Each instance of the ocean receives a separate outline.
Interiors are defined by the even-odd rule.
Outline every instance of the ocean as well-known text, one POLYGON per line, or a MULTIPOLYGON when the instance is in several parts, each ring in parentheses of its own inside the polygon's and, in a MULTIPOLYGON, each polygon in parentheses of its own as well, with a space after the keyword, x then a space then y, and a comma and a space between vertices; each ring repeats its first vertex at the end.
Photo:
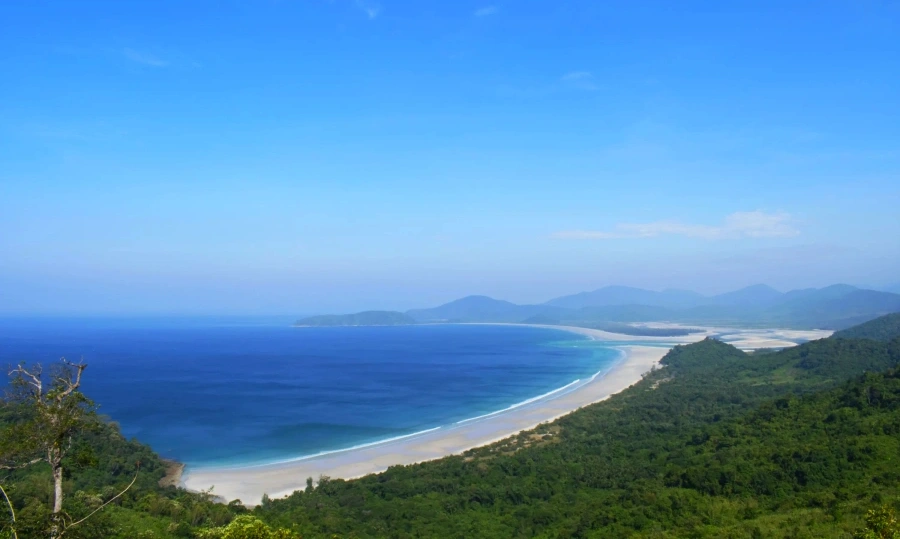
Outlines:
POLYGON ((545 328, 481 325, 436 325, 379 327, 294 328, 280 321, 230 321, 223 319, 171 320, 34 319, 0 320, 0 365, 39 362, 47 366, 63 357, 88 363, 82 390, 99 405, 99 411, 120 425, 123 433, 150 445, 161 455, 197 467, 250 465, 285 460, 392 439, 495 413, 586 379, 613 366, 620 353, 576 334, 545 328))

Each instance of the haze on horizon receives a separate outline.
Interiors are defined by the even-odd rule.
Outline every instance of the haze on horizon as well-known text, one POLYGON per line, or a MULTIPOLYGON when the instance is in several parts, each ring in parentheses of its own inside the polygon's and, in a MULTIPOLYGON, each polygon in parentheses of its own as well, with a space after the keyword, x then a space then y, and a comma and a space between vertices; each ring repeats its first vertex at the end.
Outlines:
POLYGON ((0 4, 0 44, 4 72, 0 103, 0 314, 289 314, 426 307, 475 293, 527 304, 612 284, 718 293, 761 282, 783 290, 843 283, 872 287, 897 286, 900 268, 900 4, 889 2, 686 2, 676 10, 646 0, 611 5, 579 0, 561 5, 546 2, 272 1, 122 3, 13 0, 0 4))

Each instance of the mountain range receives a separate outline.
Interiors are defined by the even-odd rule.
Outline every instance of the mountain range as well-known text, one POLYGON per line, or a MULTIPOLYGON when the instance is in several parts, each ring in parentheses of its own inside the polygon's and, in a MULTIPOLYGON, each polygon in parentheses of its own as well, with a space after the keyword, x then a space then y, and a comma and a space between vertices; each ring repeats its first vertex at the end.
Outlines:
POLYGON ((361 318, 359 314, 308 318, 298 321, 297 325, 359 325, 364 320, 370 325, 394 325, 408 323, 465 322, 494 322, 560 324, 599 327, 613 323, 660 322, 712 325, 773 326, 801 328, 842 329, 886 314, 900 311, 900 294, 859 288, 845 284, 781 292, 762 283, 723 294, 707 296, 692 291, 673 289, 658 291, 622 286, 608 286, 596 290, 555 298, 541 304, 521 305, 484 296, 469 296, 433 308, 409 310, 405 313, 386 311, 370 312, 361 318))

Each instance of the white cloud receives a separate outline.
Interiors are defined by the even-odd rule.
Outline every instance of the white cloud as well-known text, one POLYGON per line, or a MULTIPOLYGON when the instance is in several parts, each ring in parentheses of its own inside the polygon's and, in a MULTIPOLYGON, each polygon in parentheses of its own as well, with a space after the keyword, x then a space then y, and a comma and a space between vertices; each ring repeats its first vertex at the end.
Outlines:
POLYGON ((168 67, 169 62, 147 53, 140 52, 130 48, 125 48, 122 52, 127 59, 137 63, 153 67, 168 67))
POLYGON ((486 6, 476 10, 473 15, 476 17, 484 17, 488 16, 493 15, 499 12, 499 8, 495 6, 486 6))
POLYGON ((381 4, 374 3, 364 0, 356 0, 356 6, 364 12, 370 19, 374 19, 381 13, 382 9, 381 4))
POLYGON ((648 238, 666 235, 674 235, 711 240, 722 239, 778 237, 790 237, 799 235, 799 231, 791 225, 791 215, 784 213, 768 213, 759 210, 748 212, 737 212, 727 216, 722 224, 718 226, 690 224, 673 221, 661 221, 639 224, 620 224, 607 231, 576 230, 557 232, 551 236, 562 239, 601 239, 648 238))
POLYGON ((599 88, 592 73, 588 71, 573 71, 566 74, 561 78, 562 82, 572 87, 584 90, 595 90, 599 88))

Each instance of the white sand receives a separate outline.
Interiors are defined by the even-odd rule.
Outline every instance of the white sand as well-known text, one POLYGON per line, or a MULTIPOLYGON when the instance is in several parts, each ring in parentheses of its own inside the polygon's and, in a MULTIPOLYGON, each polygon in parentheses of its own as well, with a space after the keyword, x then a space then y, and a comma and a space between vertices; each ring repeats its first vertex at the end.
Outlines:
POLYGON ((634 384, 664 356, 668 349, 663 347, 635 346, 621 346, 626 356, 613 370, 585 385, 555 398, 550 398, 497 415, 390 442, 277 464, 237 468, 187 469, 183 477, 183 485, 190 490, 207 490, 214 486, 213 494, 228 500, 239 499, 250 505, 258 504, 265 492, 273 498, 282 497, 304 487, 309 476, 317 480, 320 475, 347 479, 385 471, 389 466, 411 464, 440 458, 492 443, 557 418, 583 406, 602 400, 634 384))
POLYGON ((737 329, 733 328, 696 326, 667 323, 645 323, 633 325, 654 328, 683 328, 698 329, 702 331, 682 336, 657 337, 624 335, 600 330, 569 326, 518 324, 491 324, 495 325, 503 325, 539 327, 551 329, 560 329, 588 336, 596 340, 613 342, 630 341, 653 342, 669 344, 676 344, 696 342, 712 336, 746 351, 761 348, 781 348, 793 346, 800 342, 828 338, 834 331, 828 330, 754 329, 737 329))
POLYGON ((693 329, 700 329, 704 331, 681 336, 674 336, 660 337, 627 335, 618 333, 614 333, 602 330, 571 326, 531 324, 499 323, 484 324, 487 325, 494 325, 515 326, 536 327, 550 329, 562 330, 587 336, 595 340, 607 342, 639 341, 644 342, 655 342, 667 344, 690 343, 699 341, 718 332, 715 328, 693 327, 693 329))
POLYGON ((506 412, 396 440, 282 463, 238 468, 219 468, 187 469, 183 477, 183 486, 194 491, 214 489, 214 494, 228 501, 238 499, 249 505, 258 504, 264 493, 273 498, 283 497, 305 486, 307 478, 317 479, 321 476, 348 479, 381 472, 394 465, 407 465, 440 458, 492 443, 567 414, 586 405, 600 401, 631 386, 660 361, 673 344, 694 342, 714 334, 728 334, 723 339, 745 349, 790 346, 796 344, 786 339, 806 339, 824 336, 816 332, 788 332, 780 330, 760 330, 746 331, 729 329, 703 328, 705 332, 679 337, 636 337, 577 327, 537 326, 565 330, 584 335, 596 340, 613 342, 630 341, 659 342, 660 346, 619 345, 615 347, 624 352, 625 358, 610 371, 577 388, 506 412))

